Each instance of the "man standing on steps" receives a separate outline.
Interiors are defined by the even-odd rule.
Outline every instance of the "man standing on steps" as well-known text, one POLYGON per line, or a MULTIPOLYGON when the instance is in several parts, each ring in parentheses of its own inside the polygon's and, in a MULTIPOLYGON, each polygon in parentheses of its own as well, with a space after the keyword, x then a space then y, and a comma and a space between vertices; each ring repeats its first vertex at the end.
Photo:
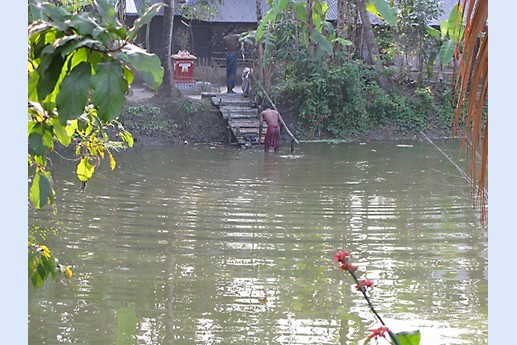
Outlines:
POLYGON ((241 45, 239 41, 239 36, 234 33, 235 28, 232 24, 228 30, 228 34, 223 37, 223 41, 225 49, 227 53, 226 60, 226 72, 227 94, 232 94, 236 92, 232 90, 235 86, 235 79, 237 67, 237 53, 239 50, 241 45))
POLYGON ((275 152, 278 152, 280 141, 280 126, 282 118, 279 112, 271 108, 270 102, 265 102, 264 106, 264 110, 260 113, 259 118, 259 130, 258 143, 260 146, 261 140, 263 123, 265 120, 268 125, 264 140, 264 152, 269 152, 271 146, 275 152))

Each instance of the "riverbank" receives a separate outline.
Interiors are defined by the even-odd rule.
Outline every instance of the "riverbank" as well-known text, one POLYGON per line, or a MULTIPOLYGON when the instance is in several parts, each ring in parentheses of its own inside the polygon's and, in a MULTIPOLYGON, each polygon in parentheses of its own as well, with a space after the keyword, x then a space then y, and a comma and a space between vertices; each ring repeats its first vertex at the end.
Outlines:
MULTIPOLYGON (((126 98, 126 106, 121 121, 126 129, 130 131, 135 139, 135 145, 183 144, 208 143, 229 143, 227 124, 217 108, 211 102, 209 98, 201 98, 201 94, 184 94, 178 99, 164 99, 158 96, 151 90, 143 85, 137 85, 131 89, 126 98)), ((302 122, 295 109, 283 107, 281 103, 276 103, 278 108, 291 132, 301 141, 325 141, 338 140, 347 142, 385 140, 424 139, 419 132, 407 131, 401 132, 394 123, 388 123, 381 127, 376 127, 363 134, 341 138, 336 138, 330 133, 323 130, 316 133, 304 129, 302 122)), ((450 138, 451 134, 441 129, 434 127, 431 119, 425 134, 432 138, 450 138)), ((284 132, 282 142, 289 142, 290 138, 284 132)), ((241 92, 240 88, 236 87, 237 93, 241 92)))

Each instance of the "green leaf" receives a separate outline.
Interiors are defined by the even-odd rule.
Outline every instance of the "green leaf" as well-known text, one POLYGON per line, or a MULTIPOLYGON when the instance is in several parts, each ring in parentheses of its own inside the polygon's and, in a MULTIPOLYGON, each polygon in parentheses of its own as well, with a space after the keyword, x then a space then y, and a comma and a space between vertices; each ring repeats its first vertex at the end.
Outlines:
POLYGON ((74 51, 79 49, 83 47, 86 47, 90 49, 96 47, 94 46, 101 47, 102 47, 102 42, 101 44, 98 40, 90 39, 83 39, 66 45, 61 51, 62 56, 66 56, 73 52, 74 51))
POLYGON ((48 151, 48 147, 46 147, 43 143, 43 137, 42 133, 39 133, 33 132, 29 134, 28 141, 28 150, 30 154, 39 155, 43 155, 48 151))
POLYGON ((87 157, 83 157, 77 166, 76 173, 79 180, 83 182, 87 182, 93 175, 95 168, 91 163, 90 165, 89 158, 87 157))
POLYGON ((398 340, 400 345, 419 345, 420 343, 421 338, 421 334, 419 330, 415 330, 417 331, 407 332, 402 332, 396 333, 397 340, 398 340))
POLYGON ((307 18, 306 13, 305 5, 302 3, 295 3, 294 6, 294 10, 296 18, 297 19, 300 21, 306 21, 307 18))
POLYGON ((256 35, 255 36, 256 42, 259 42, 262 38, 263 35, 267 32, 269 23, 274 21, 276 15, 272 9, 271 8, 261 20, 259 25, 256 31, 256 35))
POLYGON ((311 40, 317 44, 321 49, 329 55, 331 55, 333 51, 332 44, 320 33, 315 30, 313 30, 310 36, 311 40))
POLYGON ((132 28, 128 30, 128 39, 133 41, 136 37, 139 29, 151 21, 152 19, 157 13, 165 4, 163 3, 156 3, 158 4, 154 4, 147 9, 142 16, 141 16, 137 19, 135 21, 132 28))
POLYGON ((159 58, 156 55, 147 53, 146 51, 134 45, 127 45, 119 55, 122 60, 130 64, 135 69, 142 74, 144 81, 156 91, 158 91, 160 85, 164 74, 164 71, 159 58))
POLYGON ((437 30, 431 27, 426 25, 425 28, 428 34, 432 36, 433 37, 440 37, 440 31, 437 30))
POLYGON ((397 27, 396 18, 396 8, 389 7, 389 4, 384 0, 370 0, 370 1, 375 7, 378 12, 384 21, 385 20, 390 26, 394 27, 397 27))
POLYGON ((39 2, 41 3, 31 4, 32 12, 36 14, 40 18, 46 20, 47 16, 49 18, 54 22, 62 22, 70 15, 65 6, 57 6, 53 4, 49 3, 43 3, 39 2))
POLYGON ((451 40, 450 40, 443 43, 440 49, 440 62, 442 66, 444 66, 448 64, 451 60, 453 56, 456 43, 455 43, 451 40))
POLYGON ((95 21, 89 14, 85 13, 74 14, 71 18, 71 22, 70 23, 81 35, 92 36, 94 30, 99 28, 99 25, 95 21))
POLYGON ((463 35, 464 27, 464 23, 462 22, 463 12, 461 5, 458 9, 458 5, 455 5, 451 11, 448 21, 448 32, 450 37, 452 41, 458 43, 463 35))
POLYGON ((39 74, 36 69, 29 74, 28 89, 28 101, 36 102, 38 101, 38 97, 37 86, 39 82, 39 74))
POLYGON ((59 142, 65 146, 68 146, 71 142, 72 137, 69 134, 66 128, 66 126, 64 126, 60 123, 58 118, 54 118, 51 120, 53 132, 59 142))
POLYGON ((342 38, 336 38, 333 40, 333 44, 335 42, 339 43, 343 46, 350 46, 354 43, 350 41, 342 38))
POLYGON ((278 0, 276 4, 276 9, 274 10, 278 13, 285 10, 288 6, 289 4, 289 0, 278 0))
POLYGON ((118 21, 117 17, 117 13, 114 7, 110 5, 107 1, 101 0, 94 0, 94 4, 97 10, 106 24, 106 26, 111 26, 119 28, 121 27, 120 23, 118 21))
POLYGON ((443 20, 440 23, 441 40, 445 39, 448 33, 448 20, 443 20))
POLYGON ((62 81, 60 87, 60 91, 57 96, 56 101, 56 106, 58 111, 61 124, 66 124, 67 120, 77 118, 83 113, 88 101, 88 92, 90 87, 91 71, 91 67, 89 63, 85 62, 81 62, 74 68, 70 72, 62 81))
POLYGON ((43 101, 47 95, 51 93, 54 89, 61 73, 62 68, 65 60, 59 53, 52 55, 47 55, 43 57, 41 62, 37 69, 39 76, 37 87, 38 99, 39 101, 43 101))
POLYGON ((38 259, 40 254, 38 252, 30 251, 29 249, 28 256, 28 273, 30 278, 35 271, 39 261, 38 259))
POLYGON ((122 112, 125 102, 125 93, 127 92, 128 86, 127 82, 123 74, 123 69, 119 61, 99 62, 96 67, 96 73, 92 76, 91 80, 94 91, 92 97, 92 102, 98 110, 98 115, 103 121, 108 121, 113 119, 122 112))
POLYGON ((49 257, 51 258, 48 258, 43 255, 42 255, 40 259, 40 264, 44 266, 46 272, 51 273, 54 279, 56 276, 56 262, 54 257, 52 256, 49 257))
POLYGON ((35 270, 31 276, 31 281, 34 287, 36 288, 40 287, 43 283, 46 276, 42 276, 41 273, 45 273, 40 271, 40 265, 38 265, 36 270, 35 270))
POLYGON ((132 71, 129 67, 125 66, 123 66, 124 70, 124 77, 126 78, 128 85, 131 85, 134 79, 134 75, 132 71))
POLYGON ((52 186, 52 182, 50 174, 40 169, 37 169, 33 179, 32 184, 30 190, 29 198, 32 204, 38 209, 44 207, 48 203, 53 204, 55 192, 52 186))

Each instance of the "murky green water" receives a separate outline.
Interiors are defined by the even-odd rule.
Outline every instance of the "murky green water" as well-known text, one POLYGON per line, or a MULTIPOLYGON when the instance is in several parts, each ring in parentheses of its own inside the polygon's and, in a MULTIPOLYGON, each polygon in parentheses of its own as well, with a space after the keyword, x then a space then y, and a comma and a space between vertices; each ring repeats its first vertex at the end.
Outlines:
MULTIPOLYGON (((52 237, 49 242, 58 257, 74 266, 74 284, 72 289, 53 281, 36 290, 29 286, 29 344, 50 344, 356 344, 377 323, 360 294, 354 290, 351 277, 337 269, 332 255, 343 248, 351 251, 362 275, 377 282, 371 294, 373 304, 393 331, 421 329, 423 345, 458 344, 488 344, 487 236, 479 226, 479 212, 473 208, 470 190, 453 165, 430 144, 419 142, 385 142, 360 144, 300 144, 292 157, 285 144, 279 155, 222 146, 155 147, 139 148, 119 153, 117 170, 109 172, 105 162, 83 194, 73 176, 73 164, 59 162, 61 171, 55 174, 58 191, 58 216, 53 216, 47 211, 37 212, 40 224, 52 224, 63 231, 60 238, 52 237)), ((458 142, 437 142, 454 159, 460 158, 458 142)), ((34 213, 30 210, 29 223, 34 225, 34 213)))

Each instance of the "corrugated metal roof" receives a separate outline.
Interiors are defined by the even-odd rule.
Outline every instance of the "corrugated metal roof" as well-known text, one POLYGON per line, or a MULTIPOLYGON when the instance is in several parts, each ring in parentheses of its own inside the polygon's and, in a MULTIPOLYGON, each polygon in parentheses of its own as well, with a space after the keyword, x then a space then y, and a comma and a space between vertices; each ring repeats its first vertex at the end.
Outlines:
MULTIPOLYGON (((223 0, 222 4, 215 0, 213 6, 216 11, 215 16, 208 21, 212 22, 233 23, 256 23, 256 0, 223 0)), ((142 9, 144 1, 152 4, 163 2, 163 0, 126 0, 126 14, 131 15, 138 15, 142 9)), ((443 13, 437 18, 431 21, 431 25, 439 25, 442 20, 447 20, 452 7, 457 4, 457 0, 444 0, 442 5, 443 13)), ((327 14, 327 20, 334 21, 337 19, 337 0, 327 0, 329 7, 327 14)), ((200 0, 185 0, 183 4, 177 0, 175 12, 177 16, 181 16, 183 6, 194 6, 200 0)), ((382 24, 382 20, 370 13, 370 19, 373 24, 382 24)), ((266 0, 261 0, 262 13, 265 14, 269 8, 266 3, 266 0)), ((163 16, 163 9, 157 14, 163 16)), ((305 0, 296 0, 300 2, 305 0)))

